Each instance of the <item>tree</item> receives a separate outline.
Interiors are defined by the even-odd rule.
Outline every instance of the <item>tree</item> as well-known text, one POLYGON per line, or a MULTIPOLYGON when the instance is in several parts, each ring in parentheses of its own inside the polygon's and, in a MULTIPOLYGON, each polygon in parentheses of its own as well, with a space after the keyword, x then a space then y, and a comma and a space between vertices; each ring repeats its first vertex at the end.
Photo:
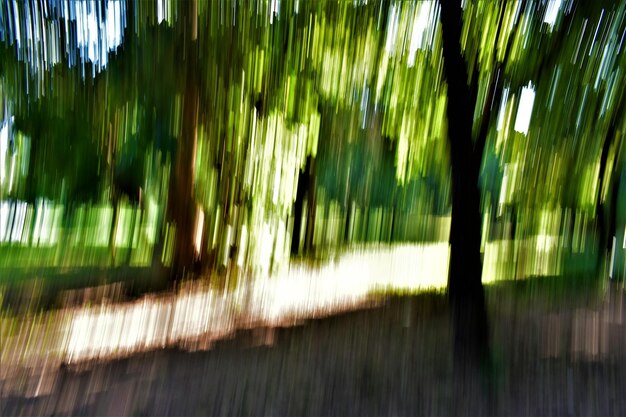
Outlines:
POLYGON ((449 2, 442 2, 441 20, 443 37, 444 70, 448 87, 448 139, 451 158, 452 188, 452 207, 450 241, 450 266, 448 290, 453 310, 455 339, 455 359, 462 365, 467 363, 476 364, 488 359, 488 326, 482 282, 482 263, 480 250, 481 234, 480 191, 478 187, 485 137, 477 137, 475 141, 472 136, 473 124, 473 111, 477 103, 476 91, 472 91, 467 83, 468 73, 461 48, 462 10, 459 5, 449 2), (461 356, 469 355, 469 362, 461 356))
POLYGON ((178 44, 183 45, 179 62, 183 63, 184 82, 183 116, 176 152, 175 162, 171 178, 170 187, 176 193, 171 193, 168 200, 170 216, 176 226, 173 267, 175 276, 180 276, 195 263, 197 257, 193 249, 194 224, 197 216, 196 211, 193 185, 195 173, 195 157, 197 145, 197 135, 199 111, 198 77, 199 69, 197 63, 199 56, 198 41, 197 0, 179 3, 182 22, 182 34, 178 44))
MULTIPOLYGON (((466 350, 470 364, 489 359, 488 328, 481 282, 481 193, 477 186, 486 144, 495 129, 493 113, 500 108, 500 119, 508 99, 502 90, 513 91, 520 89, 527 80, 538 84, 536 106, 547 106, 547 115, 542 118, 534 112, 535 124, 518 138, 537 147, 552 146, 553 152, 519 152, 512 157, 527 159, 522 168, 542 169, 546 166, 535 160, 543 158, 562 163, 560 159, 565 153, 570 169, 583 168, 600 160, 600 184, 595 184, 582 176, 568 179, 571 183, 562 189, 551 185, 527 187, 515 203, 536 210, 543 205, 571 205, 587 211, 584 196, 594 188, 601 192, 609 146, 613 146, 623 125, 623 101, 610 103, 611 98, 623 84, 620 73, 624 67, 623 58, 607 59, 607 51, 618 46, 619 25, 624 19, 623 7, 605 3, 592 6, 576 2, 564 7, 559 19, 549 20, 548 14, 554 12, 559 16, 558 2, 543 6, 530 2, 519 2, 515 4, 485 3, 467 3, 464 10, 453 2, 440 2, 444 68, 448 89, 448 142, 450 147, 452 183, 452 209, 450 271, 448 290, 454 311, 454 325, 458 360, 466 350), (525 53, 519 42, 530 43, 527 26, 539 28, 537 38, 540 51, 527 67, 519 63, 520 55, 525 53), (559 79, 564 72, 569 80, 564 94, 576 97, 562 105, 553 103, 559 79), (492 24, 476 37, 476 28, 481 28, 481 19, 492 24), (568 33, 579 31, 578 44, 568 33), (588 22, 593 25, 595 32, 584 31, 588 22), (547 138, 539 136, 541 127, 548 131, 547 138), (605 13, 611 16, 604 26, 602 19, 605 13), (584 119, 582 111, 585 107, 591 111, 584 119), (575 67, 584 68, 581 76, 575 67), (594 42, 599 40, 600 46, 594 49, 594 42), (604 45, 604 57, 599 53, 604 45)), ((527 181, 536 176, 529 172, 524 177, 527 181)))
MULTIPOLYGON (((511 213, 512 237, 522 244, 535 238, 563 234, 575 224, 607 224, 598 234, 611 236, 620 168, 625 64, 622 39, 625 6, 611 2, 541 2, 528 0, 515 2, 443 2, 272 2, 259 6, 237 3, 231 7, 196 1, 125 3, 126 31, 105 69, 83 45, 62 46, 61 62, 46 58, 39 39, 18 43, 16 27, 26 28, 25 14, 34 22, 45 13, 18 4, 20 21, 12 8, 3 10, 5 49, 24 64, 33 81, 24 78, 22 68, 3 78, 3 91, 15 90, 14 101, 33 120, 32 104, 46 102, 24 94, 28 87, 45 96, 64 79, 63 89, 82 91, 81 101, 74 97, 55 99, 66 112, 74 102, 92 110, 88 120, 98 153, 107 171, 109 195, 114 204, 125 188, 135 188, 144 173, 136 154, 152 149, 158 166, 154 189, 165 190, 168 206, 162 230, 176 229, 172 254, 173 276, 178 277, 201 261, 207 269, 236 263, 267 271, 284 259, 284 246, 298 252, 301 239, 310 250, 315 227, 317 190, 321 189, 348 213, 352 201, 373 206, 408 195, 425 202, 428 194, 406 191, 418 182, 438 191, 438 201, 429 206, 451 206, 449 295, 455 310, 458 346, 467 345, 474 364, 488 357, 488 336, 481 277, 481 238, 490 225, 482 213, 511 213), (305 199, 308 205, 306 236, 299 236, 305 199), (69 68, 62 72, 50 70, 61 63, 69 68), (529 100, 532 111, 523 111, 529 100), (491 189, 479 189, 479 181, 491 189)), ((102 1, 94 6, 98 16, 108 14, 102 1)), ((61 23, 63 39, 73 30, 61 23)), ((52 13, 47 19, 64 20, 52 13)))

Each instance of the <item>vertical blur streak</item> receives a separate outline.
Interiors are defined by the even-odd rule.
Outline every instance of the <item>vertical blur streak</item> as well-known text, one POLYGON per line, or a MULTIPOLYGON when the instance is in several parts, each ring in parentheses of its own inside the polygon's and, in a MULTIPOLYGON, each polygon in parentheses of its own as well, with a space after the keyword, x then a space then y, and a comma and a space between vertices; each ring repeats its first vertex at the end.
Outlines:
MULTIPOLYGON (((467 85, 476 96, 471 129, 486 140, 479 146, 482 248, 501 240, 527 241, 538 236, 559 236, 559 265, 535 270, 567 271, 573 258, 593 258, 595 233, 621 238, 620 185, 624 170, 622 96, 626 71, 623 49, 625 5, 605 3, 579 9, 563 2, 465 2, 459 39, 468 79, 444 78, 443 38, 439 2, 271 2, 262 4, 194 2, 66 2, 51 0, 44 2, 2 2, 2 124, 0 130, 0 200, 10 208, 3 220, 2 264, 9 267, 59 265, 81 268, 86 265, 166 266, 176 276, 193 271, 272 274, 288 264, 290 254, 321 259, 356 243, 426 243, 443 239, 437 219, 451 213, 450 149, 446 140, 466 111, 461 109, 448 116, 453 84, 467 85), (38 221, 42 223, 52 250, 41 251, 38 221), (94 231, 109 235, 109 246, 87 236, 94 231), (28 203, 26 214, 14 208, 12 199, 28 203), (70 235, 78 248, 68 251, 62 237, 70 235), (45 201, 43 213, 36 209, 38 200, 45 201)), ((616 267, 621 275, 624 251, 616 249, 616 267)), ((515 243, 510 254, 525 250, 515 243)))
MULTIPOLYGON (((23 365, 29 378, 20 382, 31 397, 50 391, 50 371, 61 362, 76 364, 170 346, 203 349, 241 328, 274 327, 372 305, 388 294, 446 290, 460 299, 481 299, 481 284, 490 284, 498 315, 492 328, 511 357, 536 373, 545 370, 532 354, 566 358, 559 366, 570 367, 570 360, 596 364, 623 346, 623 285, 626 274, 626 1, 574 1, 550 0, 482 1, 420 1, 268 0, 255 2, 216 0, 0 0, 0 383, 23 365), (609 307, 578 306, 569 288, 579 296, 607 295, 609 307), (556 311, 555 293, 566 294, 568 312, 556 311)), ((387 383, 364 367, 359 396, 387 383)), ((566 376, 567 413, 575 415, 577 392, 566 376)), ((455 315, 469 339, 475 333, 462 314, 455 315)), ((384 398, 423 399, 397 390, 384 398)), ((542 398, 554 396, 537 383, 542 398)), ((384 358, 381 349, 360 348, 384 358)), ((415 370, 403 363, 402 377, 415 370)), ((613 362, 601 364, 614 372, 613 362)), ((389 406, 381 414, 399 411, 389 406)))

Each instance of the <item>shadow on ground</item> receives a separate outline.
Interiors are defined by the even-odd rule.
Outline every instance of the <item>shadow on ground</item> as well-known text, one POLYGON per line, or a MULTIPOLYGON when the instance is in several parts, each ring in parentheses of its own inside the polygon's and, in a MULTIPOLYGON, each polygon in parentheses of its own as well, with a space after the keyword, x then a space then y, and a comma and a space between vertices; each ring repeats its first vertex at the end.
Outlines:
POLYGON ((444 295, 434 294, 391 298, 381 307, 308 322, 299 327, 241 331, 232 339, 217 343, 210 351, 190 352, 169 349, 136 355, 126 359, 61 370, 56 374, 49 394, 33 398, 7 397, 2 402, 1 415, 344 415, 608 415, 626 415, 626 397, 622 394, 626 381, 626 326, 623 289, 612 289, 603 299, 591 304, 565 306, 551 309, 525 302, 517 306, 499 290, 488 291, 495 365, 488 384, 484 377, 461 383, 453 381, 448 306, 444 295))

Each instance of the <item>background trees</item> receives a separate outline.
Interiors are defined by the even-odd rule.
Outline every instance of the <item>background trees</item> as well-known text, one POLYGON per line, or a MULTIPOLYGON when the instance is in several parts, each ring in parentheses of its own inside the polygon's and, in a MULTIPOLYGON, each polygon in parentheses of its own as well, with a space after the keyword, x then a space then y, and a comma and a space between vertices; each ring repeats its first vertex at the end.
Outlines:
MULTIPOLYGON (((23 160, 23 174, 1 184, 2 201, 47 198, 71 208, 87 203, 108 206, 99 217, 113 250, 119 241, 132 250, 151 253, 179 276, 189 270, 245 270, 266 273, 282 266, 291 254, 319 254, 355 242, 448 239, 434 232, 451 221, 450 293, 479 291, 481 276, 519 277, 563 273, 565 265, 587 265, 605 257, 595 248, 608 246, 624 232, 618 213, 620 182, 623 175, 624 6, 610 2, 467 2, 464 8, 438 2, 268 2, 253 5, 199 2, 73 3, 49 2, 2 4, 2 124, 7 126, 2 169, 7 179, 23 160), (492 260, 506 257, 514 261, 494 267, 492 260), (483 258, 489 267, 480 272, 483 258)), ((143 265, 151 255, 128 260, 143 265)), ((35 208, 26 227, 35 228, 35 208)))

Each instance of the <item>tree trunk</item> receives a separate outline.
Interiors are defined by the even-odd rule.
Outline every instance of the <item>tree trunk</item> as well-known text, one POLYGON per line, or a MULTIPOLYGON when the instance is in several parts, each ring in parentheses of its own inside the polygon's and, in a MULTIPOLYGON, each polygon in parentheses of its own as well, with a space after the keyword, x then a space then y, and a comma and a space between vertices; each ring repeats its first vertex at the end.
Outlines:
POLYGON ((181 130, 176 149, 176 160, 171 178, 170 191, 168 202, 170 217, 176 227, 172 265, 172 273, 174 278, 178 278, 192 267, 195 261, 193 242, 193 235, 195 219, 195 207, 193 193, 195 166, 195 158, 197 138, 198 108, 199 104, 197 59, 198 59, 197 27, 196 23, 197 4, 194 0, 183 3, 184 10, 188 24, 185 28, 184 41, 185 47, 183 61, 186 76, 185 81, 182 124, 181 130))
POLYGON ((599 241, 599 251, 597 261, 597 270, 600 267, 607 253, 611 251, 612 247, 613 235, 616 229, 616 209, 619 181, 618 183, 619 173, 613 165, 613 171, 607 174, 606 170, 608 163, 609 152, 612 146, 619 137, 618 127, 619 123, 619 116, 622 114, 624 106, 624 100, 622 100, 615 114, 617 116, 612 121, 603 144, 601 153, 599 174, 598 189, 596 197, 596 205, 597 225, 599 241), (605 186, 605 181, 608 176, 609 188, 606 196, 606 200, 602 202, 602 191, 605 186))
POLYGON ((448 140, 450 148, 452 179, 452 212, 450 238, 450 261, 448 283, 448 292, 453 314, 455 372, 464 374, 468 371, 475 370, 489 358, 488 327, 483 288, 481 280, 482 264, 480 249, 481 237, 480 194, 478 183, 484 137, 477 139, 476 144, 472 139, 473 114, 476 101, 476 93, 467 85, 468 75, 467 67, 460 46, 462 22, 462 10, 459 2, 441 1, 441 17, 443 41, 444 71, 448 85, 447 115, 448 119, 448 140))
POLYGON ((294 203, 293 226, 291 249, 291 255, 299 255, 300 249, 300 243, 302 239, 301 233, 304 204, 308 189, 310 186, 310 172, 312 156, 308 156, 306 165, 304 170, 299 173, 296 195, 296 199, 294 203))
POLYGON ((307 193, 307 218, 306 229, 304 239, 304 252, 308 254, 314 252, 314 240, 313 240, 315 228, 316 204, 316 158, 312 158, 309 173, 309 181, 307 193))
POLYGON ((109 245, 111 252, 111 263, 112 267, 115 267, 116 259, 116 239, 118 224, 117 219, 119 212, 119 200, 114 190, 112 201, 112 205, 113 211, 110 229, 109 241, 109 245))

